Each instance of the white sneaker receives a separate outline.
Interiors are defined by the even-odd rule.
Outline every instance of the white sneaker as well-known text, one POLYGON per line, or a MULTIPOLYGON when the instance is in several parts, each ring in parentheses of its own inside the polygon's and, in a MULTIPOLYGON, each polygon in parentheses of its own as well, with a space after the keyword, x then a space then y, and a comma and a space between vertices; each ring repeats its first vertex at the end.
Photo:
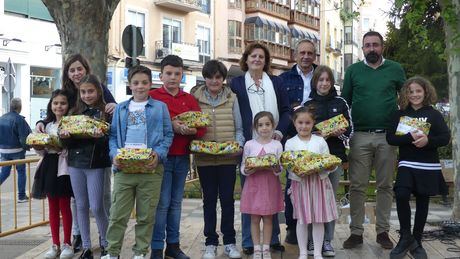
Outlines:
POLYGON ((217 247, 213 245, 208 245, 205 247, 205 251, 202 257, 202 259, 214 259, 216 257, 216 253, 217 247))
POLYGON ((73 257, 74 255, 73 248, 68 244, 63 244, 62 247, 61 253, 59 258, 62 259, 69 259, 73 257))
MULTIPOLYGON (((120 257, 116 256, 112 256, 109 254, 106 255, 101 257, 101 259, 117 259, 120 257)), ((145 258, 143 257, 138 257, 134 256, 133 258, 145 258)))
POLYGON ((270 249, 265 249, 267 250, 263 250, 262 255, 263 253, 263 259, 270 259, 272 258, 271 255, 270 249))
POLYGON ((58 256, 60 252, 60 248, 56 245, 52 245, 50 249, 45 253, 44 258, 47 259, 53 259, 58 257, 56 256, 58 256))
MULTIPOLYGON (((132 258, 135 259, 144 259, 145 257, 145 255, 136 255, 132 258)), ((110 259, 112 259, 111 257, 110 259)))
POLYGON ((224 253, 230 258, 241 258, 241 255, 235 244, 228 244, 224 246, 224 253))

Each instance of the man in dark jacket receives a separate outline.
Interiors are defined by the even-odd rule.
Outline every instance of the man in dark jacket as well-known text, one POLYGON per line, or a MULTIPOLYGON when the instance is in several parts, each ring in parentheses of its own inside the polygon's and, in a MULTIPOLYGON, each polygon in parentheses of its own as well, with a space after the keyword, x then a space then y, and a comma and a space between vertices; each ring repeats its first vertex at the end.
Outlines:
POLYGON ((308 100, 311 89, 310 82, 312 78, 313 72, 316 67, 313 63, 316 59, 316 48, 314 43, 307 39, 297 42, 294 54, 296 63, 290 70, 283 73, 279 76, 283 79, 283 85, 287 90, 291 107, 302 105, 308 100))
MULTIPOLYGON (((20 113, 22 108, 21 99, 17 98, 12 98, 10 105, 10 112, 7 113, 0 117, 0 149, 1 161, 7 161, 11 160, 24 159, 26 150, 29 147, 25 144, 27 136, 32 132, 28 124, 20 113)), ((16 166, 18 178, 18 202, 20 203, 29 201, 25 191, 26 179, 25 164, 21 164, 16 166)), ((10 176, 11 166, 4 166, 1 168, 0 179, 0 185, 10 176)))
MULTIPOLYGON (((289 101, 291 108, 304 104, 309 98, 311 90, 310 82, 313 76, 313 72, 317 65, 313 64, 316 58, 316 48, 314 43, 307 39, 297 42, 294 54, 296 63, 290 70, 283 73, 279 76, 283 79, 283 85, 286 89, 288 93, 289 101)), ((287 192, 290 186, 291 180, 287 178, 285 193, 285 215, 287 228, 287 233, 285 241, 290 244, 297 244, 296 229, 296 221, 293 217, 293 210, 291 202, 287 192)))

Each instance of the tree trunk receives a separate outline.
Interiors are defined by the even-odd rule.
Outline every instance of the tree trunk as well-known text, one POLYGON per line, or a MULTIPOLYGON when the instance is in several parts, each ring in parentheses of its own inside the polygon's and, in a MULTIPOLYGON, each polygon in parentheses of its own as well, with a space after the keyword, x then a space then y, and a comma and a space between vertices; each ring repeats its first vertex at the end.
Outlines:
POLYGON ((455 221, 460 221, 460 152, 459 148, 460 140, 460 116, 460 38, 460 18, 460 2, 457 0, 440 0, 441 8, 452 8, 452 13, 457 18, 451 21, 447 19, 445 22, 446 46, 446 51, 448 58, 449 93, 450 112, 450 116, 452 135, 452 148, 453 156, 454 178, 454 200, 452 216, 455 221))
POLYGON ((59 32, 62 48, 62 53, 63 63, 72 54, 80 53, 89 60, 93 74, 97 75, 101 80, 101 82, 105 82, 106 76, 108 48, 108 34, 113 13, 117 6, 120 0, 42 0, 53 18, 59 32))

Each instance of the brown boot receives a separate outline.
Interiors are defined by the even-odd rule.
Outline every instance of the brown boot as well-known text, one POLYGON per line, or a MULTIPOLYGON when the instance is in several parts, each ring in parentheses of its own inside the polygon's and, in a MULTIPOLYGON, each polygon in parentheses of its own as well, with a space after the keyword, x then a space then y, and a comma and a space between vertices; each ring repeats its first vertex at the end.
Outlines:
POLYGON ((377 234, 376 241, 376 242, 380 244, 382 248, 387 249, 393 249, 394 245, 390 239, 389 240, 388 232, 383 232, 379 234, 377 234))
POLYGON ((344 249, 350 249, 354 248, 363 243, 363 237, 364 236, 360 235, 351 234, 349 238, 348 239, 344 241, 343 246, 344 249))

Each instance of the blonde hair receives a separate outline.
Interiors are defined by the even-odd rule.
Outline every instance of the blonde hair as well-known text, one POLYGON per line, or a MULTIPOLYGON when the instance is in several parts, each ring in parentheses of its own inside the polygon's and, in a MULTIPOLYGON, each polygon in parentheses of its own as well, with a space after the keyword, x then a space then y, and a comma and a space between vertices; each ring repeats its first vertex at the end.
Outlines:
POLYGON ((437 100, 437 96, 436 91, 431 82, 423 77, 419 76, 416 76, 409 78, 404 84, 400 92, 399 103, 400 108, 403 110, 407 108, 410 105, 409 98, 410 89, 409 86, 414 83, 419 85, 423 88, 424 92, 424 98, 423 103, 422 101, 423 106, 427 106, 435 104, 437 100))

